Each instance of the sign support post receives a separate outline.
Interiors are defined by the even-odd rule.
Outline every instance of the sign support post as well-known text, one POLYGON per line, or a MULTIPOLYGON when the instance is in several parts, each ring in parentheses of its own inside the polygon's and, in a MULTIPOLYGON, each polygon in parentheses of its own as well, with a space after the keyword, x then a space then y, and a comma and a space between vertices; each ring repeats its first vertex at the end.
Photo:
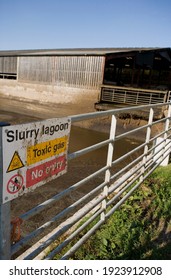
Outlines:
POLYGON ((4 204, 2 203, 3 191, 3 171, 2 144, 2 126, 8 125, 10 124, 4 123, 0 123, 0 260, 10 260, 11 258, 11 224, 10 226, 11 220, 11 202, 9 201, 4 204))

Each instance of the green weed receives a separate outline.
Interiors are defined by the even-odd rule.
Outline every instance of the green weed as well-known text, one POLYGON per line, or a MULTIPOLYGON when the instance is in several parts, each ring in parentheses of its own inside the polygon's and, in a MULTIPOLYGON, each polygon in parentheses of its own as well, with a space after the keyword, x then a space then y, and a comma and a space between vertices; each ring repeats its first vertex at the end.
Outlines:
POLYGON ((94 259, 98 260, 111 259, 171 259, 171 198, 171 165, 164 167, 159 167, 145 182, 140 188, 136 190, 134 194, 128 199, 126 203, 122 205, 94 235, 75 253, 73 259, 94 259))

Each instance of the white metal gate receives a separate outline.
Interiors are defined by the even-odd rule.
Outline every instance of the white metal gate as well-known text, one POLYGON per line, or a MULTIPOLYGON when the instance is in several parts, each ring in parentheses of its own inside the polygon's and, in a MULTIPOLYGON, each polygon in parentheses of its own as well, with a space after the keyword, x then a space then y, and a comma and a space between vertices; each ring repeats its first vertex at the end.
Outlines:
MULTIPOLYGON (((98 112, 72 116, 71 117, 72 124, 92 119, 103 122, 103 117, 111 117, 111 125, 110 132, 106 140, 100 142, 80 150, 75 147, 75 151, 67 155, 70 162, 75 159, 86 155, 90 158, 93 151, 107 147, 106 160, 106 164, 102 167, 77 182, 69 186, 59 193, 39 204, 32 209, 16 218, 16 224, 19 230, 26 223, 35 221, 35 217, 48 208, 61 201, 65 201, 67 196, 74 196, 77 192, 82 190, 82 186, 93 180, 95 181, 92 189, 86 193, 82 194, 68 205, 61 210, 56 212, 55 216, 39 225, 35 230, 27 234, 15 243, 11 245, 10 238, 11 233, 10 216, 11 206, 10 202, 0 205, 0 259, 8 259, 12 258, 19 259, 51 259, 58 254, 61 253, 61 259, 67 259, 108 219, 129 197, 156 168, 160 164, 165 164, 170 155, 171 147, 170 134, 171 106, 169 103, 141 106, 137 106, 135 110, 139 111, 144 109, 149 110, 149 116, 147 124, 128 131, 121 134, 117 133, 117 117, 119 113, 130 113, 135 107, 98 112), (115 159, 115 143, 126 137, 131 137, 136 138, 136 134, 142 130, 145 136, 139 145, 120 157, 115 159), (159 120, 154 120, 154 110, 159 107, 161 110, 163 105, 168 113, 159 120), (74 239, 95 220, 95 225, 77 241, 74 239), (156 134, 152 133, 154 126, 160 125, 160 129, 156 134), (116 171, 115 166, 122 162, 124 166, 116 171), (72 241, 73 246, 66 251, 65 248, 72 241), (48 233, 47 229, 53 225, 56 225, 48 233), (98 183, 95 180, 100 178, 102 182, 98 183)), ((2 167, 0 173, 0 181, 2 185, 2 167)), ((82 167, 80 165, 80 173, 82 167)), ((0 149, 1 154, 3 149, 0 149)))

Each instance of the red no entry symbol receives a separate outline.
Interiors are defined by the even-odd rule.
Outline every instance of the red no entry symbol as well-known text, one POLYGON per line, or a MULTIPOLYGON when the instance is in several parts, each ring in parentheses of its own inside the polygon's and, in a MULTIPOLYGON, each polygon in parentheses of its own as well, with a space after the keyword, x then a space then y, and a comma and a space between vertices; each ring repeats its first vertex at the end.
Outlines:
POLYGON ((17 174, 13 176, 12 176, 8 182, 7 185, 7 189, 8 193, 13 194, 17 193, 22 187, 23 185, 24 179, 21 175, 17 174))

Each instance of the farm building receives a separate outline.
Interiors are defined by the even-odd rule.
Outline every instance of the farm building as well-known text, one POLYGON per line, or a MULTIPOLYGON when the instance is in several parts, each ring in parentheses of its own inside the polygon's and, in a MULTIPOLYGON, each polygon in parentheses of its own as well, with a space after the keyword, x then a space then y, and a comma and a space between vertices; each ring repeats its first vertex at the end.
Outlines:
POLYGON ((95 105, 96 109, 104 109, 112 104, 116 104, 120 103, 124 106, 128 104, 146 104, 163 102, 170 98, 169 93, 171 89, 171 48, 100 48, 98 49, 67 49, 45 50, 4 51, 0 51, 0 93, 21 98, 27 98, 33 100, 46 101, 61 104, 76 104, 89 110, 95 105))

